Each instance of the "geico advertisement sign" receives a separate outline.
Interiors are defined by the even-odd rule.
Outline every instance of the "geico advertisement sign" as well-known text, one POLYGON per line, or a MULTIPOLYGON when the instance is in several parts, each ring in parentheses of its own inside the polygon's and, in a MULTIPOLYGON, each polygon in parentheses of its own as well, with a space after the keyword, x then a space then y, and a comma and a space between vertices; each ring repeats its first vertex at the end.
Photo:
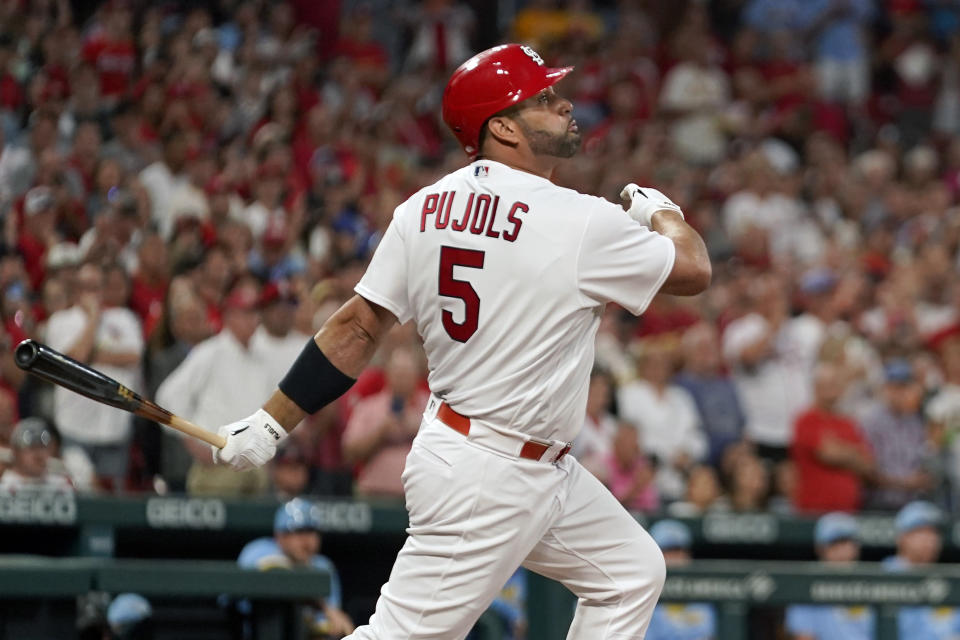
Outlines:
POLYGON ((765 601, 777 589, 776 582, 766 573, 757 572, 741 577, 702 577, 668 576, 661 595, 661 599, 729 601, 765 601))
POLYGON ((226 506, 222 500, 210 499, 150 498, 146 503, 146 518, 149 526, 155 528, 223 529, 226 525, 226 506))
POLYGON ((373 519, 372 510, 369 504, 361 502, 331 501, 315 501, 311 508, 311 514, 318 527, 321 531, 366 533, 372 529, 373 519))
POLYGON ((77 521, 77 508, 74 494, 39 490, 29 491, 21 491, 14 493, 6 493, 0 494, 0 522, 13 523, 71 525, 77 521))

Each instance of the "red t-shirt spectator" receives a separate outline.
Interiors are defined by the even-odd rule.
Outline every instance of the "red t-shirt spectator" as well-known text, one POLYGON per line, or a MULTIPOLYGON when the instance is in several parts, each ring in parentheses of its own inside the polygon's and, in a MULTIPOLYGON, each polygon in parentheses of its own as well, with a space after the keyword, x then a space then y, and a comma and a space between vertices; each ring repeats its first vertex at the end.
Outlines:
POLYGON ((794 438, 791 449, 791 457, 796 465, 797 477, 797 488, 795 496, 795 506, 799 511, 816 512, 843 511, 850 512, 858 510, 861 504, 862 492, 862 481, 855 471, 826 464, 818 458, 817 451, 826 438, 830 437, 861 448, 865 453, 869 452, 869 445, 856 424, 848 418, 817 408, 813 408, 800 415, 794 424, 794 438))
POLYGON ((111 40, 102 36, 93 38, 85 44, 82 54, 84 59, 96 68, 100 77, 101 92, 105 96, 113 96, 125 94, 129 88, 136 61, 136 51, 133 43, 130 39, 120 40, 111 40))
POLYGON ((162 316, 163 306, 169 282, 150 283, 140 276, 136 274, 131 280, 130 308, 140 317, 145 337, 149 337, 162 316))

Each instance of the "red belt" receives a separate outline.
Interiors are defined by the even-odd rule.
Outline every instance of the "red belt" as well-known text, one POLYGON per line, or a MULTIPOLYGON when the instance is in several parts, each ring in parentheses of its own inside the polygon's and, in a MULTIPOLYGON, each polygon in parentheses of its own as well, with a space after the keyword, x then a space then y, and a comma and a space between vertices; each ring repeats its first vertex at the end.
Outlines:
MULTIPOLYGON (((465 436, 469 436, 471 422, 469 418, 458 413, 446 403, 442 402, 437 413, 437 418, 449 427, 465 436)), ((540 461, 551 445, 533 441, 525 441, 518 455, 523 458, 540 461)), ((554 458, 551 462, 555 463, 562 459, 571 449, 568 443, 554 458)))

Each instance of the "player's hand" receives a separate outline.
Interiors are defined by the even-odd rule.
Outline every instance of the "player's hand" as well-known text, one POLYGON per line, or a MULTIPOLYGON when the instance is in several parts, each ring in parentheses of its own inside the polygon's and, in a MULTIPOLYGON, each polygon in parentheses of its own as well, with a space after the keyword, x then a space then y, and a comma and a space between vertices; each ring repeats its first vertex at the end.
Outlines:
POLYGON ((674 203, 671 199, 658 190, 650 187, 641 187, 634 183, 628 183, 619 194, 621 198, 628 207, 627 214, 633 219, 644 226, 650 227, 653 214, 661 210, 674 211, 683 218, 683 214, 679 206, 674 203))
POLYGON ((260 408, 256 413, 240 421, 219 428, 218 433, 226 438, 226 443, 223 448, 212 447, 214 463, 226 464, 238 472, 261 466, 271 459, 275 454, 278 446, 286 439, 287 433, 272 416, 260 408))

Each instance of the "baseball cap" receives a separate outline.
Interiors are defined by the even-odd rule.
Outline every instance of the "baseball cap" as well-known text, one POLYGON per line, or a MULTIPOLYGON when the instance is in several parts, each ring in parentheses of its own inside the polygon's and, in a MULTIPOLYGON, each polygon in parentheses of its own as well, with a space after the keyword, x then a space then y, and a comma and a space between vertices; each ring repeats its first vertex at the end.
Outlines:
POLYGON ((280 506, 275 514, 274 523, 274 532, 279 532, 283 533, 306 530, 317 530, 316 522, 311 513, 311 503, 305 499, 297 497, 280 506))
POLYGON ((915 529, 928 526, 935 527, 939 527, 943 521, 943 515, 940 509, 935 505, 927 501, 913 501, 904 506, 897 514, 894 525, 897 534, 906 533, 915 529))
POLYGON ((149 602, 141 595, 134 593, 121 593, 116 596, 108 606, 106 615, 108 624, 114 633, 121 633, 140 622, 152 617, 152 608, 149 602))
POLYGON ((43 186, 38 186, 31 189, 26 193, 24 201, 24 213, 29 216, 50 208, 54 203, 53 193, 49 187, 43 186))
POLYGON ((689 548, 692 543, 692 537, 688 527, 678 520, 668 519, 657 521, 649 530, 650 535, 662 550, 685 549, 689 548))
POLYGON ((249 286, 243 285, 233 288, 223 302, 223 310, 235 309, 248 311, 257 309, 259 300, 259 297, 255 289, 249 286))
POLYGON ((11 448, 18 449, 36 447, 49 447, 53 442, 53 433, 42 419, 33 417, 29 417, 21 420, 17 423, 11 435, 11 448))
POLYGON ((814 541, 816 545, 828 545, 843 540, 856 540, 858 536, 858 523, 851 515, 841 512, 832 512, 824 515, 817 520, 814 531, 814 541))
POLYGON ((284 302, 292 304, 296 304, 298 300, 289 283, 283 280, 268 283, 262 290, 259 303, 261 307, 265 307, 275 302, 284 302))
POLYGON ((884 367, 884 378, 887 383, 900 384, 904 384, 914 380, 914 375, 913 368, 909 361, 899 358, 887 362, 884 367))

